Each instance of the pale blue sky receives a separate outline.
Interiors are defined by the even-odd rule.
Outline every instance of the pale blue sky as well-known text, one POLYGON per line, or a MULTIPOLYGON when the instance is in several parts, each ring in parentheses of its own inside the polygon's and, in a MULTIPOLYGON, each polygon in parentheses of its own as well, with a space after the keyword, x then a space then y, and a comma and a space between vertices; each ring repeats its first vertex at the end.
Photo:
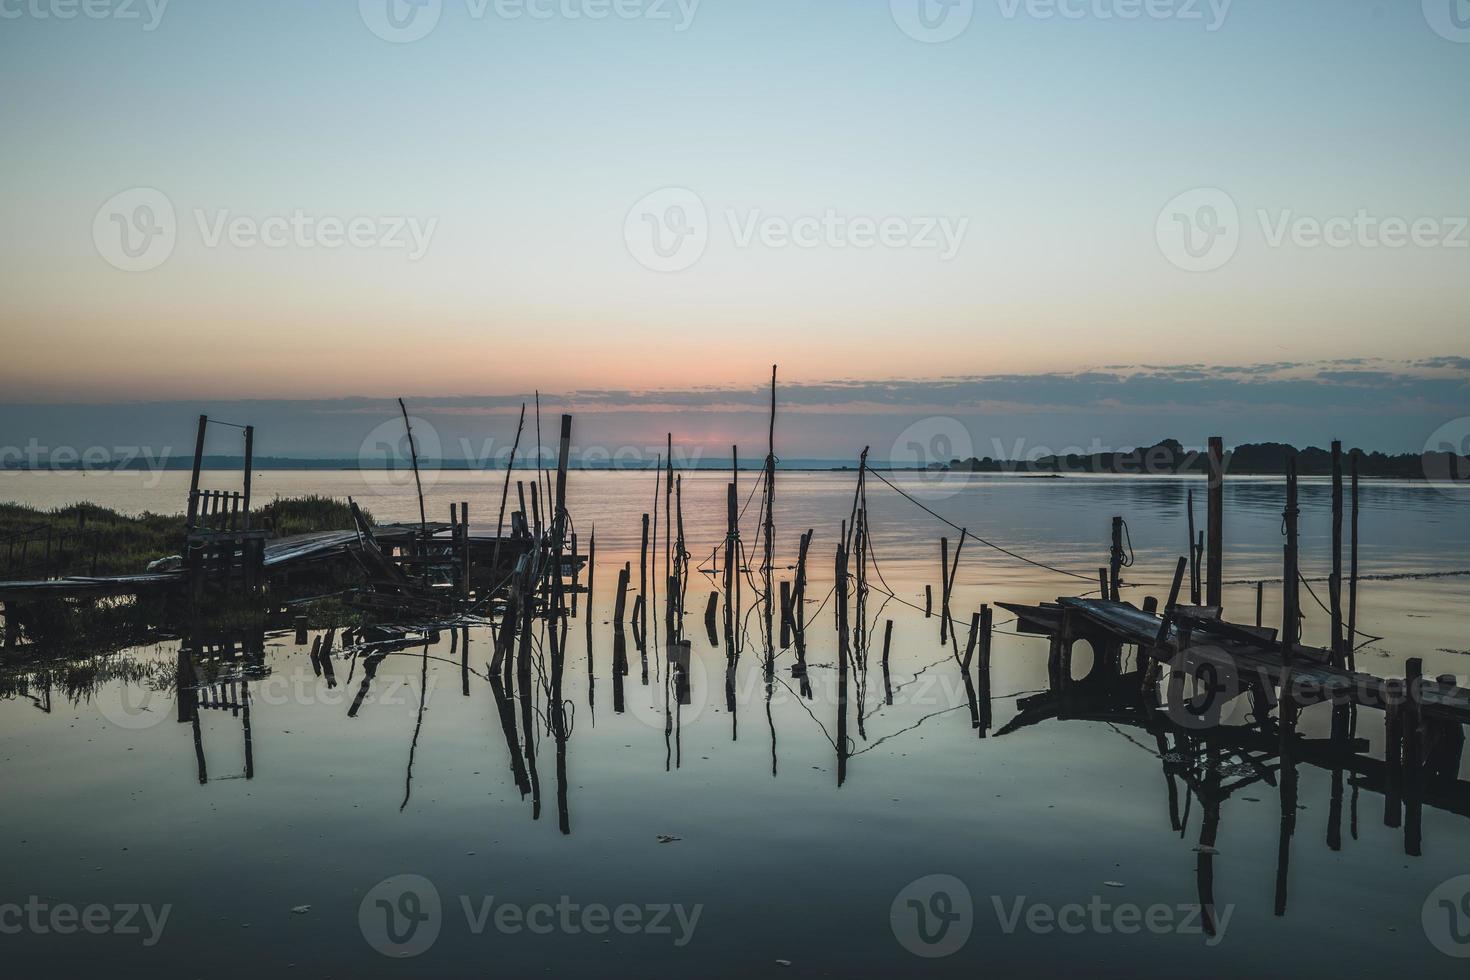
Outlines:
POLYGON ((922 44, 899 30, 887 0, 702 0, 687 31, 671 20, 507 20, 446 0, 435 30, 414 43, 391 44, 370 32, 356 2, 172 0, 151 32, 141 20, 36 17, 58 0, 3 0, 0 39, 3 259, 10 281, 0 305, 2 402, 77 402, 151 398, 437 395, 750 382, 779 360, 793 381, 1087 370, 1107 363, 1243 363, 1466 354, 1468 248, 1271 247, 1256 211, 1325 219, 1360 212, 1407 221, 1470 215, 1464 99, 1470 92, 1470 45, 1439 36, 1417 0, 1236 0, 1215 32, 1199 20, 1006 17, 1001 1, 978 2, 970 28, 947 44, 922 44), (924 250, 740 247, 729 217, 819 215, 829 208, 846 217, 964 218, 968 233, 950 262, 924 250), (432 219, 433 237, 417 262, 394 250, 209 246, 197 215, 263 218, 299 210, 317 216, 432 219), (665 274, 643 267, 624 241, 625 219, 638 199, 667 186, 692 190, 709 209, 709 249, 691 269, 665 274), (1239 250, 1214 272, 1185 272, 1163 254, 1154 223, 1172 197, 1197 187, 1224 189, 1241 212, 1239 250), (162 191, 177 211, 178 245, 150 272, 123 272, 100 257, 93 220, 109 197, 138 186, 162 191))

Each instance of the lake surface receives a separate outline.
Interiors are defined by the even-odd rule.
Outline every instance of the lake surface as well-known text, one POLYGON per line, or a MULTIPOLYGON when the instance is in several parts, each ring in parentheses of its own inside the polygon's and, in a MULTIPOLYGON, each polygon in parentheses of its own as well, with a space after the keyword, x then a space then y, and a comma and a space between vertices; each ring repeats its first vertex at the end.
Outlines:
MULTIPOLYGON (((626 635, 627 676, 613 670, 618 638, 610 622, 616 570, 638 559, 640 516, 663 502, 652 473, 571 473, 569 506, 583 549, 596 532, 596 589, 569 622, 564 687, 572 732, 558 745, 539 672, 531 684, 530 726, 490 681, 490 628, 448 629, 375 662, 338 655, 325 677, 290 633, 265 635, 258 656, 210 666, 219 694, 250 710, 201 709, 198 726, 177 720, 179 647, 210 638, 163 642, 40 673, 8 671, 0 700, 0 954, 13 977, 74 965, 115 975, 548 976, 971 976, 992 971, 1139 977, 1232 976, 1267 969, 1319 976, 1398 970, 1448 976, 1470 950, 1470 840, 1470 816, 1427 800, 1418 848, 1385 822, 1386 797, 1372 778, 1188 737, 1163 740, 1130 721, 1022 717, 1017 700, 1048 691, 1046 640, 1024 635, 997 609, 988 731, 979 737, 961 669, 923 609, 925 584, 939 588, 939 537, 960 534, 870 476, 867 490, 873 545, 869 670, 849 679, 849 758, 839 787, 835 738, 838 709, 833 553, 851 505, 856 473, 781 473, 776 506, 778 577, 791 579, 799 533, 813 528, 806 644, 810 698, 792 673, 795 651, 777 648, 768 680, 760 619, 747 584, 739 659, 730 678, 725 637, 706 636, 702 611, 715 579, 696 574, 689 587, 687 704, 672 681, 658 595, 645 648, 626 635), (893 620, 888 706, 878 660, 885 621, 893 620), (1202 889, 1211 896, 1214 936, 1202 928, 1202 889)), ((1124 573, 1130 601, 1161 597, 1187 538, 1185 496, 1192 489, 1203 527, 1203 480, 1132 477, 1030 478, 889 476, 943 519, 1052 569, 1024 563, 969 538, 960 558, 953 610, 962 637, 980 603, 1044 601, 1094 590, 1115 514, 1126 519, 1134 562, 1124 573)), ((1369 579, 1360 588, 1359 629, 1382 639, 1358 651, 1359 669, 1401 677, 1406 657, 1423 656, 1429 675, 1470 673, 1470 575, 1369 579)), ((1422 484, 1366 481, 1361 492, 1361 571, 1366 577, 1456 572, 1470 567, 1470 493, 1422 484)), ((1281 576, 1281 480, 1231 478, 1226 502, 1226 616, 1247 623, 1255 617, 1255 582, 1281 576)), ((0 497, 50 507, 84 499, 129 512, 181 510, 188 474, 0 474, 0 497)), ((256 499, 314 493, 355 497, 381 521, 418 519, 412 486, 385 474, 260 472, 256 499)), ((727 475, 694 472, 681 485, 688 550, 700 567, 723 538, 727 475)), ((476 529, 494 530, 499 476, 444 472, 425 486, 430 519, 467 499, 476 529)), ((1303 568, 1315 580, 1330 570, 1329 485, 1303 480, 1303 568)), ((1382 759, 1381 713, 1361 711, 1355 733, 1382 759)), ((1304 592, 1306 642, 1325 643, 1328 617, 1304 592)), ((741 522, 751 566, 758 565, 757 494, 741 522)), ((1302 732, 1324 738, 1331 708, 1305 709, 1302 732)), ((1264 587, 1264 622, 1280 622, 1280 584, 1264 587)), ((743 505, 759 475, 740 473, 743 505)))

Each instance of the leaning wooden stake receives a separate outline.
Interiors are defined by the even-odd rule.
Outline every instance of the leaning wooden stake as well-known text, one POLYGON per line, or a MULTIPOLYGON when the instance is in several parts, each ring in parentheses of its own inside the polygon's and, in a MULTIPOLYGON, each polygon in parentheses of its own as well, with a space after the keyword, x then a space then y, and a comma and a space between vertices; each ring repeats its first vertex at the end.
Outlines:
POLYGON ((498 574, 498 565, 501 541, 504 531, 504 519, 512 473, 516 455, 524 426, 526 407, 524 402, 521 407, 520 418, 516 435, 507 465, 505 477, 497 522, 496 541, 492 555, 491 569, 493 574, 498 574))

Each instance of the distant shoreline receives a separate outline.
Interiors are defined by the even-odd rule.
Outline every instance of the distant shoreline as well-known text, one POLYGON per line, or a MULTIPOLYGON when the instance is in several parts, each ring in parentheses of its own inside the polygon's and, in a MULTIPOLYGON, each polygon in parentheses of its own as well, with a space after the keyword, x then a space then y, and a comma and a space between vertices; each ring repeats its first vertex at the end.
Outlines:
MULTIPOLYGON (((958 459, 922 466, 868 462, 871 471, 897 473, 972 473, 1026 477, 1107 476, 1205 476, 1207 465, 1204 451, 1187 449, 1172 439, 1151 446, 1118 452, 1042 456, 1032 460, 958 459)), ((1345 474, 1356 459, 1359 477, 1456 481, 1470 479, 1470 458, 1449 452, 1392 455, 1347 449, 1342 453, 1345 474)), ((1299 476, 1326 476, 1332 472, 1331 452, 1314 446, 1299 450, 1284 443, 1244 444, 1224 452, 1225 473, 1238 476, 1283 476, 1294 457, 1299 476)), ((170 454, 161 458, 138 456, 118 460, 47 462, 0 465, 0 474, 43 473, 191 472, 193 459, 170 454)), ((330 458, 256 457, 251 468, 255 472, 412 472, 408 462, 330 458)), ((418 464, 423 472, 506 472, 496 461, 425 459, 418 464)), ((568 468, 575 472, 652 472, 668 465, 654 460, 586 463, 574 459, 568 468)), ((780 472, 856 472, 857 460, 793 459, 776 464, 780 472)), ((673 469, 680 473, 731 472, 730 460, 703 458, 674 462, 673 469)), ((242 456, 205 456, 200 464, 203 471, 239 471, 245 463, 242 456)), ((765 458, 745 458, 733 464, 738 472, 761 472, 765 458)), ((517 472, 535 472, 536 462, 520 459, 513 468, 517 472)), ((540 469, 555 469, 555 460, 543 457, 540 469)))

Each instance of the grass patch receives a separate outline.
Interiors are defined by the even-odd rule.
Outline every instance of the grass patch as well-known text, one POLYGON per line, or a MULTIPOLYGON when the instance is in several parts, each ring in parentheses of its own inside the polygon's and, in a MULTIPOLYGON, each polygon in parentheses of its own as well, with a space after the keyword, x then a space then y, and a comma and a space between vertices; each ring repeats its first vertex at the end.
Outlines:
MULTIPOLYGON (((150 561, 183 553, 185 537, 185 515, 161 515, 146 512, 137 516, 126 516, 93 504, 76 504, 53 510, 43 510, 12 503, 0 503, 0 580, 20 580, 77 575, 111 575, 143 572, 150 561)), ((278 498, 252 511, 252 527, 273 529, 278 536, 353 528, 349 504, 334 498, 315 495, 295 498, 278 498)))

